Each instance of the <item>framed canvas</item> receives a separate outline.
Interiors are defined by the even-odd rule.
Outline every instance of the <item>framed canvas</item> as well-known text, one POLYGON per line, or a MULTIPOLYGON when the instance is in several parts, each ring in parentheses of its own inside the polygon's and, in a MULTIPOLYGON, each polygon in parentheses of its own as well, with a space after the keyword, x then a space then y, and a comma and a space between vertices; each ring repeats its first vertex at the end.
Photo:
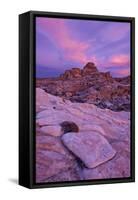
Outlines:
POLYGON ((93 15, 61 13, 31 11, 19 15, 19 184, 26 187, 31 188, 84 185, 92 184, 115 183, 134 182, 135 178, 135 136, 134 132, 135 128, 135 99, 134 95, 135 85, 135 74, 134 70, 135 62, 135 19, 131 17, 103 16, 93 15))

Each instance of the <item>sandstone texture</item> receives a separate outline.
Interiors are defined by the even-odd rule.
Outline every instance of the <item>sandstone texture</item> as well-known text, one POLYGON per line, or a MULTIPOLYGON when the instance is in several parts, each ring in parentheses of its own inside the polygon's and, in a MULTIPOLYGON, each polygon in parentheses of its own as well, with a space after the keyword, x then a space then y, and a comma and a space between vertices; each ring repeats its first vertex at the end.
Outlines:
POLYGON ((106 108, 104 110, 94 104, 85 102, 84 103, 71 101, 66 98, 53 95, 45 91, 45 89, 40 88, 36 88, 36 182, 52 182, 65 181, 88 180, 112 178, 129 177, 130 175, 130 112, 122 110, 117 112, 106 108))
POLYGON ((94 168, 99 165, 113 158, 116 152, 103 136, 98 133, 94 131, 89 131, 91 132, 81 132, 77 134, 72 132, 73 133, 68 133, 64 135, 63 134, 62 140, 65 145, 75 156, 79 157, 84 164, 89 168, 94 168))

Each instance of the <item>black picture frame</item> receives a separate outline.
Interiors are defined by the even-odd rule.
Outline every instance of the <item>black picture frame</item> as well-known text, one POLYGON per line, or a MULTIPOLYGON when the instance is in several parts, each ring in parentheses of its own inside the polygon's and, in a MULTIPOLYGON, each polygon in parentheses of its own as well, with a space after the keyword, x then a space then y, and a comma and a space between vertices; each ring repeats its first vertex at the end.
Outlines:
POLYGON ((85 185, 102 184, 116 183, 135 182, 135 17, 126 17, 110 16, 96 15, 82 14, 66 13, 46 12, 34 11, 30 11, 19 15, 19 184, 28 188, 43 188, 48 187, 71 186, 85 185), (56 18, 75 19, 92 20, 109 21, 126 22, 130 22, 131 26, 131 176, 128 178, 121 178, 97 180, 78 181, 72 182, 66 182, 44 183, 35 183, 35 121, 34 119, 35 113, 35 66, 35 19, 36 16, 42 16, 56 18))

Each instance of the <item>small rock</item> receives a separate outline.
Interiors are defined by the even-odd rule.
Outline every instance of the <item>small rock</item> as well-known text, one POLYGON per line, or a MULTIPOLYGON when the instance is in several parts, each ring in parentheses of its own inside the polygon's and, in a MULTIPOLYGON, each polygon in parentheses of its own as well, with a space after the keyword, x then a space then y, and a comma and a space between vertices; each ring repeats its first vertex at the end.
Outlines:
POLYGON ((79 132, 79 127, 77 126, 78 125, 71 121, 65 121, 60 124, 62 128, 63 133, 74 132, 79 132))

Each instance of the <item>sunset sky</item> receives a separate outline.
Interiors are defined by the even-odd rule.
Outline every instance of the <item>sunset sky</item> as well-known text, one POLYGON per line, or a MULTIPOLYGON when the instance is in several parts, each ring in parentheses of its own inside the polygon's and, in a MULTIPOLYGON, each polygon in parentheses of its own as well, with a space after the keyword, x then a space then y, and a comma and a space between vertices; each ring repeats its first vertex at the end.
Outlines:
POLYGON ((75 67, 83 68, 84 65, 88 62, 94 62, 99 70, 100 71, 110 71, 113 76, 121 77, 126 76, 130 74, 130 24, 121 22, 97 21, 80 20, 68 19, 61 19, 41 17, 37 17, 36 20, 36 77, 53 77, 57 76, 62 73, 67 69, 75 67))

